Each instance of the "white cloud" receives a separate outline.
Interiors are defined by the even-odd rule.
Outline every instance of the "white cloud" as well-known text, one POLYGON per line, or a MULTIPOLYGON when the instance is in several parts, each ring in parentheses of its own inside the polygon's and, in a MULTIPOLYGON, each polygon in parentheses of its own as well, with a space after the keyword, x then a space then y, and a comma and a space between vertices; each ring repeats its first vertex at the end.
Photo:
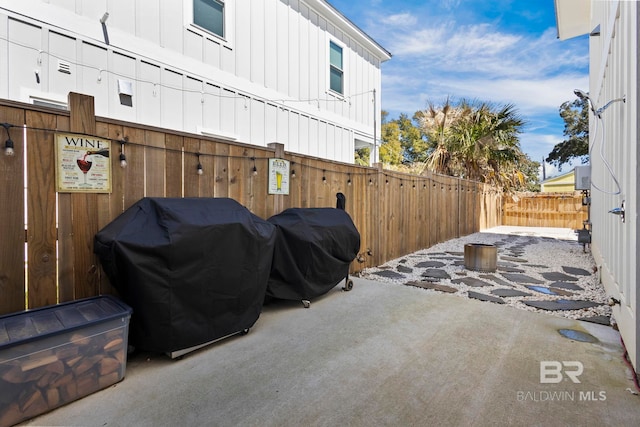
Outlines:
POLYGON ((404 105, 400 110, 412 113, 425 107, 425 98, 437 103, 449 96, 455 99, 475 99, 503 104, 514 104, 521 114, 526 115, 547 114, 551 112, 557 114, 559 108, 562 103, 575 98, 574 89, 588 86, 588 76, 571 74, 537 79, 498 79, 483 75, 465 79, 459 79, 454 76, 450 77, 443 73, 440 77, 426 82, 419 75, 411 77, 395 71, 383 75, 383 94, 385 101, 385 108, 393 110, 404 105))
POLYGON ((417 22, 417 18, 413 15, 409 13, 401 13, 399 14, 394 14, 383 18, 382 23, 392 26, 404 26, 415 25, 417 22))
POLYGON ((541 76, 537 79, 494 79, 488 76, 480 76, 476 79, 456 80, 458 79, 443 80, 440 85, 456 95, 501 103, 510 103, 516 105, 520 112, 524 114, 538 114, 559 108, 562 103, 575 98, 573 91, 576 87, 588 87, 588 76, 582 76, 573 74, 545 77, 541 76))
POLYGON ((393 58, 383 65, 382 82, 382 107, 391 113, 390 119, 402 113, 412 116, 414 112, 426 108, 428 102, 441 102, 450 96, 455 101, 463 98, 505 104, 513 104, 528 123, 521 137, 521 147, 534 161, 540 161, 550 153, 554 145, 562 141, 563 122, 558 113, 561 103, 575 98, 573 89, 588 89, 588 42, 583 40, 558 41, 555 28, 551 27, 542 33, 512 32, 502 29, 499 21, 462 25, 455 20, 463 18, 458 14, 451 15, 461 1, 452 0, 442 6, 447 12, 438 16, 434 15, 434 8, 428 7, 388 16, 369 14, 368 33, 392 53, 393 58))

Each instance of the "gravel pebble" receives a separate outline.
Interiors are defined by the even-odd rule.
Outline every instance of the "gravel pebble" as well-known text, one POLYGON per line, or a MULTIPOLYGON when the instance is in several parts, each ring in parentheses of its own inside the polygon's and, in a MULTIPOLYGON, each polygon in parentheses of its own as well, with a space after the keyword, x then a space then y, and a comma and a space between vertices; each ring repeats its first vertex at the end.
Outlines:
MULTIPOLYGON (((481 288, 482 293, 490 295, 493 290, 504 289, 505 279, 499 268, 493 275, 502 283, 497 283, 487 279, 487 273, 465 269, 463 262, 445 259, 441 254, 463 256, 465 243, 497 245, 498 249, 498 266, 505 259, 529 276, 543 282, 542 286, 548 287, 557 281, 544 278, 551 272, 566 275, 565 267, 581 269, 593 273, 571 276, 575 279, 571 283, 583 289, 570 290, 571 295, 546 295, 542 293, 533 292, 522 284, 509 281, 510 286, 515 289, 532 295, 525 296, 502 297, 506 304, 519 309, 575 319, 599 316, 611 316, 611 308, 607 305, 608 299, 603 286, 598 281, 594 259, 588 248, 577 242, 575 234, 570 231, 562 232, 553 229, 521 227, 496 227, 496 228, 439 243, 429 248, 388 262, 383 265, 365 269, 358 276, 368 279, 405 285, 423 280, 426 269, 419 266, 435 260, 445 263, 439 269, 447 273, 452 278, 441 278, 436 283, 457 289, 454 295, 469 298, 469 292, 477 292, 480 288, 467 285, 464 281, 454 279, 462 275, 492 284, 481 288), (558 300, 560 299, 595 301, 599 306, 578 310, 554 311, 542 310, 526 305, 524 301, 558 300), (375 273, 385 270, 396 270, 400 263, 411 272, 395 278, 383 277, 375 273), (514 251, 518 256, 514 257, 514 251)), ((436 290, 424 289, 425 292, 439 292, 436 290)))

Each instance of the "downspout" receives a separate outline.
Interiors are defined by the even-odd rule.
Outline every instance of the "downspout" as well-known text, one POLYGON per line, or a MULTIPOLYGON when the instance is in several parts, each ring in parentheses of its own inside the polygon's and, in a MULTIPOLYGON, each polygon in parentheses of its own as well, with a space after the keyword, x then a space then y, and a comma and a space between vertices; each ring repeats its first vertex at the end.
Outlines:
POLYGON ((374 87, 373 92, 373 126, 374 130, 373 135, 373 146, 374 144, 373 157, 374 163, 377 163, 379 160, 377 156, 377 101, 376 90, 374 87))

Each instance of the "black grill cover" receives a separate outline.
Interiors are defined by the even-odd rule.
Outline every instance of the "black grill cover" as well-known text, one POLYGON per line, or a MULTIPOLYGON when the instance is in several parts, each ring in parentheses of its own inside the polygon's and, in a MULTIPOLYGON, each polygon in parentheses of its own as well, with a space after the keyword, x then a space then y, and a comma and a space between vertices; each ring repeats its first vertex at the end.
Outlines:
POLYGON ((272 217, 267 220, 277 226, 276 241, 271 272, 267 289, 267 295, 274 298, 292 300, 311 299, 327 292, 348 276, 349 266, 357 255, 360 245, 360 234, 349 216, 344 210, 329 208, 292 208, 272 217))
POLYGON ((192 347, 250 328, 257 320, 263 306, 275 241, 275 226, 256 216, 231 198, 143 198, 95 235, 94 251, 99 257, 106 274, 125 302, 134 309, 130 324, 130 341, 136 348, 161 352, 171 352, 192 347))

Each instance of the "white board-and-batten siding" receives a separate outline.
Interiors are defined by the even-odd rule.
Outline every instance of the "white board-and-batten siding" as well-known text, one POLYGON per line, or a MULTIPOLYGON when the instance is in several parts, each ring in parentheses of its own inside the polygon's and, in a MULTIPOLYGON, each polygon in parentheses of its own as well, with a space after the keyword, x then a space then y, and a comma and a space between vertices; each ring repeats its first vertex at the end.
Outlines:
POLYGON ((191 0, 24 0, 20 2, 0 0, 0 41, 0 85, 0 98, 29 102, 66 103, 67 93, 73 91, 95 96, 96 115, 189 132, 232 138, 239 142, 263 146, 271 142, 283 143, 287 151, 352 163, 354 159, 354 140, 373 143, 375 122, 380 120, 380 101, 374 113, 373 91, 380 95, 381 81, 380 63, 391 57, 387 52, 320 0, 226 0, 226 32, 224 40, 191 24, 191 0), (329 91, 329 41, 337 42, 343 49, 344 97, 329 91), (119 80, 131 83, 131 105, 122 105, 119 92, 119 80), (108 45, 100 19, 106 11, 110 14, 105 24, 108 45))

